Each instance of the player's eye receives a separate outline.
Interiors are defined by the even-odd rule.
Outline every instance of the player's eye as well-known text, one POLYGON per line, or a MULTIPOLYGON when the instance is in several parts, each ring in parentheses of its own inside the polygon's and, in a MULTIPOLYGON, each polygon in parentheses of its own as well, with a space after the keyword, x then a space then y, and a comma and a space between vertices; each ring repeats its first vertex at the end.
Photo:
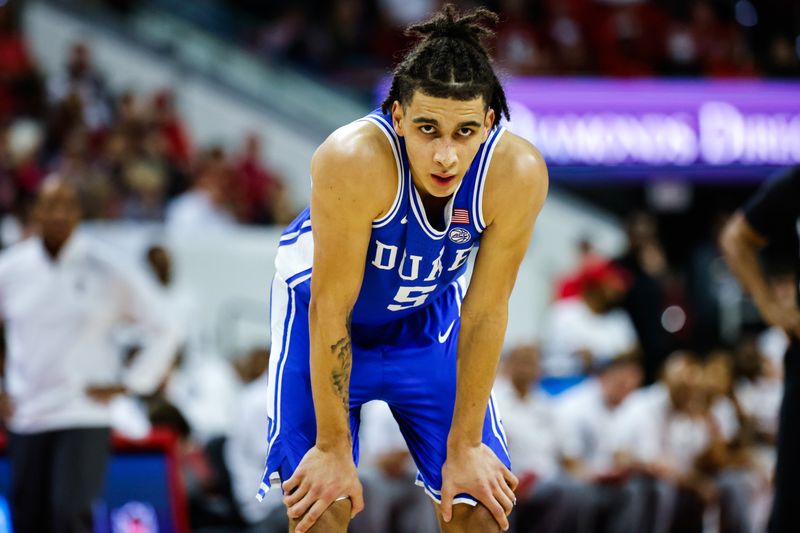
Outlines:
POLYGON ((435 128, 433 126, 429 125, 423 125, 418 129, 424 134, 431 134, 435 132, 435 128))
POLYGON ((463 137, 467 137, 473 134, 474 130, 470 128, 463 128, 459 129, 458 134, 463 137))

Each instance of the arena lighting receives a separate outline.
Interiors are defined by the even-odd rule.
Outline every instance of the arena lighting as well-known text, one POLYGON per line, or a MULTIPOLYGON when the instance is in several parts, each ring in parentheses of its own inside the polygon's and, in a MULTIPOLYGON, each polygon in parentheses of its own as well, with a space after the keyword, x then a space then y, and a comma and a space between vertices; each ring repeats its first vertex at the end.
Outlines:
POLYGON ((561 165, 628 166, 741 166, 788 165, 800 162, 800 83, 751 80, 697 81, 578 79, 513 79, 508 82, 506 91, 510 104, 512 118, 509 129, 533 142, 551 164, 561 165))

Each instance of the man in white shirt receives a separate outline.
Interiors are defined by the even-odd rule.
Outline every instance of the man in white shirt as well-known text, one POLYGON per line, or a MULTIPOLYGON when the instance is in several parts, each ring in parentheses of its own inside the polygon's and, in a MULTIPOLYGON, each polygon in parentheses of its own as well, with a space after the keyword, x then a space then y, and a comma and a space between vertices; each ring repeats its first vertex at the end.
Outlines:
POLYGON ((553 302, 545 321, 542 340, 543 367, 547 376, 570 376, 584 374, 594 365, 607 362, 621 355, 635 353, 639 345, 635 329, 627 311, 616 307, 624 295, 628 282, 625 273, 609 263, 593 262, 585 268, 580 278, 580 295, 553 302))
POLYGON ((593 532, 608 530, 615 531, 635 530, 642 511, 643 503, 626 483, 631 472, 616 461, 614 435, 618 409, 626 398, 640 386, 643 376, 639 360, 634 357, 620 357, 598 368, 595 376, 568 390, 557 399, 556 410, 560 431, 562 452, 566 469, 578 479, 586 483, 582 501, 583 505, 579 522, 580 531, 593 532))
POLYGON ((261 503, 253 495, 260 484, 259 472, 263 469, 267 445, 267 428, 264 422, 267 418, 267 404, 264 400, 267 394, 268 375, 265 371, 262 376, 244 386, 239 395, 234 412, 232 427, 224 446, 224 460, 230 477, 231 489, 233 500, 243 521, 254 528, 263 531, 283 531, 288 529, 288 518, 283 507, 280 495, 277 491, 271 491, 261 503))
POLYGON ((677 352, 666 360, 661 381, 630 396, 621 410, 615 429, 617 453, 637 469, 649 475, 655 481, 652 486, 657 502, 652 524, 655 532, 680 530, 702 527, 705 511, 719 504, 721 519, 730 532, 747 531, 746 511, 737 505, 730 505, 733 485, 737 482, 723 471, 728 444, 738 432, 738 424, 730 404, 722 399, 712 402, 704 381, 707 377, 705 369, 691 353, 677 352))
POLYGON ((516 492, 518 501, 517 508, 512 517, 512 529, 520 533, 534 531, 538 533, 571 530, 575 527, 571 521, 575 516, 576 492, 581 485, 565 475, 561 468, 561 448, 556 415, 552 399, 534 387, 540 378, 539 353, 535 346, 523 345, 514 348, 504 357, 502 371, 498 375, 494 389, 499 410, 503 413, 502 425, 507 436, 511 461, 520 482, 516 492))
POLYGON ((174 198, 167 207, 165 217, 165 224, 168 231, 174 234, 213 234, 218 235, 228 233, 237 227, 236 219, 225 204, 230 194, 230 172, 222 148, 212 148, 201 158, 197 168, 196 179, 191 189, 174 198))
POLYGON ((91 501, 100 494, 110 447, 111 399, 125 391, 144 395, 155 390, 175 353, 180 335, 163 316, 153 288, 120 264, 109 252, 75 232, 81 215, 75 187, 56 177, 44 181, 34 211, 39 234, 14 246, 0 254, 0 313, 5 321, 7 348, 5 363, 6 391, 2 398, 9 408, 6 413, 12 474, 10 498, 15 531, 51 531, 92 532, 91 501), (137 322, 147 334, 145 345, 128 367, 123 367, 111 334, 116 326, 126 320, 137 322))

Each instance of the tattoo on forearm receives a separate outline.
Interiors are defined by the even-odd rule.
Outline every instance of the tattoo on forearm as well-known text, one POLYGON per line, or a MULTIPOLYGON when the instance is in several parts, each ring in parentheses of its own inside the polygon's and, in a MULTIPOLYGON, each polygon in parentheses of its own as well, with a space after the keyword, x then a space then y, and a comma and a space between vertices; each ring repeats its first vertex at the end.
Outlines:
POLYGON ((352 365, 351 326, 352 310, 348 315, 346 323, 347 335, 339 340, 330 347, 332 354, 337 355, 337 363, 334 367, 331 374, 331 381, 334 392, 341 400, 345 413, 349 413, 349 384, 352 365))

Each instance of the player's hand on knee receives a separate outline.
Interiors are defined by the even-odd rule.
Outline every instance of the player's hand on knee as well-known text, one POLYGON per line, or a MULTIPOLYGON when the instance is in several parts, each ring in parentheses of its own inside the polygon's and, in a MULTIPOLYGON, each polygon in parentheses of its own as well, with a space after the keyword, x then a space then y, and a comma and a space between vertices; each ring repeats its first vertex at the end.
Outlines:
POLYGON ((285 494, 284 500, 289 518, 300 521, 295 529, 296 533, 304 533, 312 527, 333 502, 342 497, 348 497, 351 501, 351 519, 364 508, 362 487, 350 452, 330 451, 323 451, 315 446, 306 453, 291 478, 284 482, 282 486, 285 494))
POLYGON ((442 470, 443 482, 441 497, 441 510, 444 521, 449 522, 452 517, 453 500, 457 494, 466 493, 474 497, 489 510, 503 531, 507 530, 510 525, 507 518, 516 502, 514 491, 518 483, 516 476, 508 469, 486 445, 482 445, 449 452, 442 470))

